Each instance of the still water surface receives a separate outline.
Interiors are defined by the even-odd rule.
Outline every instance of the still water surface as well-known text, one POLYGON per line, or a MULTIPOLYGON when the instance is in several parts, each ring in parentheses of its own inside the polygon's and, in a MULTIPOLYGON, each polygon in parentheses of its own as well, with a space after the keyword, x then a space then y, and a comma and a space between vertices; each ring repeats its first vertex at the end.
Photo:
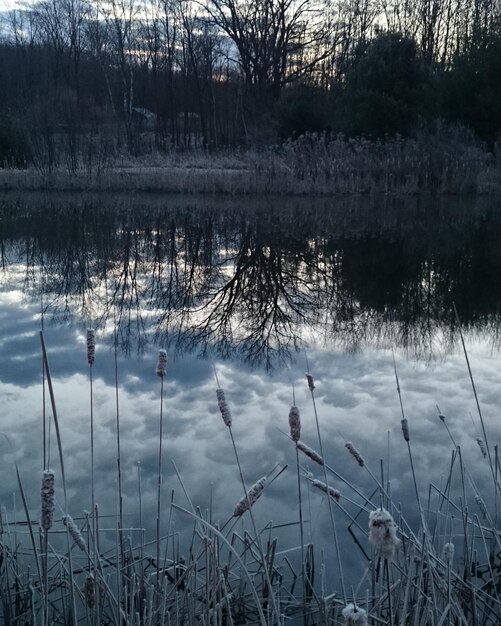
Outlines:
MULTIPOLYGON (((193 505, 212 510, 212 520, 226 521, 242 494, 231 442, 217 409, 214 367, 233 413, 233 429, 248 484, 278 467, 290 466, 255 505, 259 523, 279 526, 297 521, 296 452, 285 434, 293 392, 302 416, 304 442, 318 449, 313 407, 304 375, 308 367, 316 382, 315 395, 326 459, 351 482, 370 494, 375 485, 345 452, 344 441, 352 440, 374 472, 390 482, 393 498, 415 515, 415 502, 407 452, 402 442, 392 351, 396 359, 405 412, 410 424, 418 480, 425 498, 430 480, 438 484, 448 468, 453 443, 438 416, 437 404, 480 487, 490 474, 475 441, 481 430, 453 310, 457 306, 491 444, 500 441, 501 203, 485 199, 450 200, 422 199, 253 200, 155 197, 4 195, 0 200, 0 391, 3 433, 1 503, 10 518, 22 518, 13 462, 18 462, 35 520, 43 456, 42 433, 42 377, 39 330, 44 328, 61 428, 71 512, 75 518, 90 508, 89 388, 84 329, 96 328, 97 350, 94 368, 96 498, 113 531, 116 509, 116 439, 115 346, 117 355, 124 505, 131 526, 137 524, 139 474, 142 483, 144 525, 154 528, 159 417, 159 381, 155 374, 158 347, 167 348, 169 362, 165 381, 164 468, 163 496, 167 504, 173 489, 180 505, 189 505, 171 461, 175 463, 193 505)), ((303 480, 308 504, 307 538, 323 548, 329 585, 338 586, 326 502, 303 480)), ((350 538, 341 540, 344 565, 355 576, 363 570, 363 559, 350 538)), ((298 527, 280 529, 282 547, 298 546, 298 527)), ((342 537, 350 518, 339 510, 339 527, 342 537)), ((303 470, 323 480, 320 470, 305 462, 303 470)), ((57 469, 57 452, 51 432, 51 462, 57 469)), ((356 505, 344 504, 349 514, 359 511, 356 505)), ((181 517, 174 521, 182 532, 185 523, 181 517)))

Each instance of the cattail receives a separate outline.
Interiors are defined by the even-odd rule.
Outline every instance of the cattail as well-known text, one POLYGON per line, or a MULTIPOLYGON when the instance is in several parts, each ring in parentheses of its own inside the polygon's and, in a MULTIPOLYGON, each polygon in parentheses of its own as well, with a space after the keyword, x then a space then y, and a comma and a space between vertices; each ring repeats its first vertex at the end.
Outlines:
POLYGON ((352 442, 347 442, 346 441, 345 446, 350 453, 355 459, 360 467, 364 467, 365 463, 364 459, 363 458, 358 451, 353 445, 352 442))
POLYGON ((484 519, 487 518, 487 510, 483 501, 479 495, 480 494, 475 494, 475 500, 480 509, 481 512, 484 519))
POLYGON ((382 508, 380 508, 370 512, 369 517, 369 540, 379 554, 384 558, 390 559, 393 555, 394 549, 401 543, 396 534, 397 526, 389 512, 382 508))
POLYGON ((345 626, 368 626, 367 615, 365 610, 355 606, 353 603, 350 603, 342 610, 342 614, 344 618, 345 622, 345 626))
POLYGON ((410 437, 409 430, 408 421, 405 417, 401 420, 401 424, 403 436, 405 441, 408 442, 410 441, 410 437))
POLYGON ((487 453, 484 441, 479 437, 477 437, 476 440, 483 456, 485 458, 487 457, 487 453))
POLYGON ((297 441, 297 446, 299 450, 300 450, 307 456, 320 465, 324 466, 324 462, 321 456, 314 450, 310 448, 301 441, 297 441))
POLYGON ((320 481, 316 479, 312 481, 312 486, 313 486, 321 490, 325 493, 328 493, 329 496, 336 501, 339 501, 341 495, 339 491, 331 487, 320 481))
POLYGON ((289 418, 290 434, 291 438, 294 442, 298 442, 300 437, 301 429, 301 424, 299 411, 297 407, 293 406, 290 408, 289 418))
POLYGON ((246 511, 251 508, 258 498, 260 497, 267 482, 267 477, 262 477, 250 488, 248 492, 237 504, 234 510, 233 517, 239 517, 246 511))
POLYGON ((84 593, 86 602, 88 607, 92 609, 95 605, 95 583, 94 578, 90 575, 88 575, 85 582, 84 589, 84 593))
POLYGON ((69 532, 75 543, 82 551, 86 552, 86 545, 82 535, 80 531, 72 518, 68 513, 62 517, 63 524, 67 527, 69 532))
POLYGON ((306 374, 306 376, 308 384, 310 391, 313 391, 315 388, 313 377, 309 374, 306 374))
POLYGON ((89 365, 93 365, 95 358, 95 333, 94 329, 87 329, 87 360, 89 365))
POLYGON ((55 475, 52 470, 45 470, 43 474, 41 490, 41 514, 40 525, 43 530, 47 531, 52 527, 55 505, 55 490, 54 492, 55 475))
POLYGON ((444 545, 443 550, 443 559, 446 564, 450 564, 452 567, 452 564, 454 556, 454 552, 455 550, 453 542, 449 542, 444 545))
POLYGON ((230 411, 225 399, 224 391, 219 387, 216 392, 218 402, 218 406, 221 413, 222 418, 224 422, 227 427, 231 427, 232 423, 232 419, 230 411))
POLYGON ((159 352, 158 356, 158 360, 156 368, 156 374, 162 378, 164 377, 166 372, 167 356, 166 350, 160 349, 159 352))

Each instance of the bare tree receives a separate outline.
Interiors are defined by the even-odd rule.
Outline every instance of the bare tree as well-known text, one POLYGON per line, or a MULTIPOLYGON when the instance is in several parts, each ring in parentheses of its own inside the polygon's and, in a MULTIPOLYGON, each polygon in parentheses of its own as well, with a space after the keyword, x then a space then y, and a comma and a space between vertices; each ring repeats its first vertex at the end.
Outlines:
POLYGON ((331 53, 332 48, 327 24, 323 18, 325 13, 320 3, 315 3, 311 0, 257 0, 253 3, 246 0, 208 0, 205 8, 216 25, 232 40, 237 52, 236 60, 242 70, 247 86, 251 87, 259 96, 277 96, 284 85, 305 74, 331 53))

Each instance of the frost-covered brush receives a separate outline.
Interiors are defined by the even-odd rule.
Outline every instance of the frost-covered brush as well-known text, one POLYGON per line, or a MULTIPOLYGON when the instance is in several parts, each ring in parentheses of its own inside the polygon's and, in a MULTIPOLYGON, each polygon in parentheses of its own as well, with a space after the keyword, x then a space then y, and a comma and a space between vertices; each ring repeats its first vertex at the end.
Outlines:
POLYGON ((74 542, 83 552, 87 552, 85 541, 79 529, 70 515, 66 513, 62 519, 63 524, 67 527, 68 531, 74 542))
POLYGON ((386 559, 392 559, 395 550, 401 543, 397 536, 397 526, 389 512, 383 508, 379 508, 369 513, 369 540, 378 554, 386 559))
POLYGON ((343 608, 342 613, 344 620, 344 626, 368 626, 367 616, 367 612, 359 607, 355 606, 352 602, 343 608))

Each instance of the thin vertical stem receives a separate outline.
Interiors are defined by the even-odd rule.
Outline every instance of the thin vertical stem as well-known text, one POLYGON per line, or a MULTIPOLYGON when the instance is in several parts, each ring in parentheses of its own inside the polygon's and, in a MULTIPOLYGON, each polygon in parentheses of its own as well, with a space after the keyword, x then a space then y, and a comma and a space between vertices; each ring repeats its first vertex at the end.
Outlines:
POLYGON ((163 376, 161 376, 160 401, 159 435, 158 467, 158 480, 157 503, 156 534, 156 549, 157 571, 157 588, 159 594, 160 592, 160 526, 161 504, 162 469, 162 451, 163 429, 163 397, 164 383, 163 376))

